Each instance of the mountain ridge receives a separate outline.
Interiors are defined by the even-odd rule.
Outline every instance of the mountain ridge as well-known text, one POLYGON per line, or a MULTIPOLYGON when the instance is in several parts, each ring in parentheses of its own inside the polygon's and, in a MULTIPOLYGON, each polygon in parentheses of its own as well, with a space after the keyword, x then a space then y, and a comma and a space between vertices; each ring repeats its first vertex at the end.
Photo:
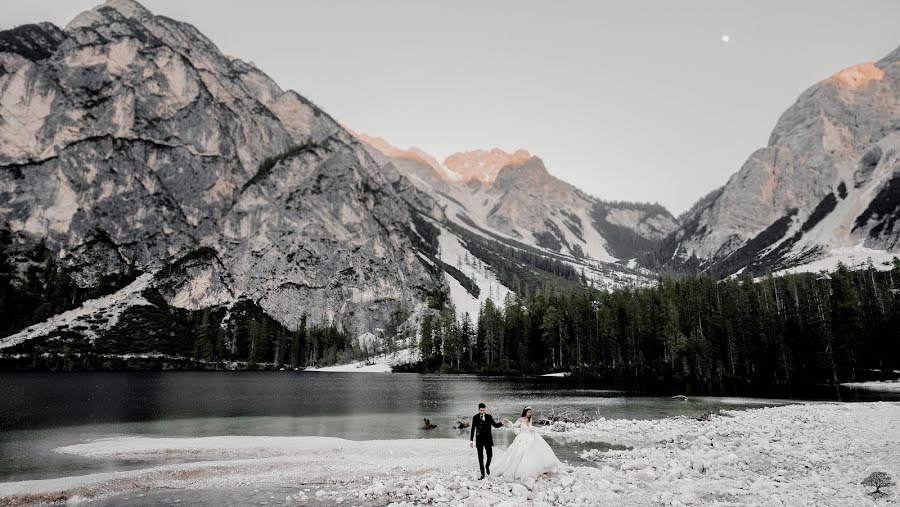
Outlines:
POLYGON ((898 247, 900 203, 893 190, 900 165, 896 156, 900 142, 897 127, 900 123, 900 69, 899 48, 877 62, 867 62, 846 68, 809 87, 779 118, 766 146, 756 151, 723 187, 704 197, 685 214, 681 228, 665 241, 666 247, 655 256, 662 265, 676 268, 696 263, 699 268, 728 275, 746 268, 758 273, 768 270, 799 269, 809 263, 845 261, 858 266, 871 256, 886 270, 898 247))
MULTIPOLYGON (((594 197, 551 174, 541 158, 523 149, 510 153, 497 148, 476 150, 451 154, 447 159, 467 168, 461 179, 441 177, 433 164, 425 164, 436 171, 433 175, 424 167, 406 163, 405 150, 395 147, 383 139, 355 133, 361 140, 396 166, 425 192, 436 194, 438 201, 443 198, 454 209, 448 213, 459 213, 489 229, 535 246, 579 257, 587 257, 606 262, 615 262, 637 256, 640 248, 649 248, 676 227, 676 219, 663 206, 619 201, 605 201, 594 197), (616 236, 634 236, 622 239, 629 245, 611 244, 603 237, 604 233, 616 236), (464 177, 475 173, 481 177, 464 177)), ((436 161, 435 157, 427 156, 429 160, 436 161)))

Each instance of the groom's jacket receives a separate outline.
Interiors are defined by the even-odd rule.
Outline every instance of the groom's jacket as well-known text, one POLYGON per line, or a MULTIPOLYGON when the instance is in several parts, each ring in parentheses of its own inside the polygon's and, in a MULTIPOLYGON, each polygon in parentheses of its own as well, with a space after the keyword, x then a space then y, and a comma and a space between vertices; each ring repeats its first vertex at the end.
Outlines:
POLYGON ((492 447, 493 445, 491 430, 492 427, 501 427, 503 423, 495 422, 490 414, 485 414, 483 421, 480 414, 476 414, 473 418, 470 433, 470 440, 474 440, 476 445, 492 447))

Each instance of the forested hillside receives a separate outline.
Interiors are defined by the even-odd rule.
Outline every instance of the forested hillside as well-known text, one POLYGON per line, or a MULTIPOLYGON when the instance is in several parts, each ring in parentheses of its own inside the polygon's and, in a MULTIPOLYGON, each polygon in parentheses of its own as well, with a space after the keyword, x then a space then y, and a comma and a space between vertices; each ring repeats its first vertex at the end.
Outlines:
POLYGON ((477 316, 457 322, 451 309, 423 322, 420 346, 424 360, 408 370, 441 371, 541 373, 564 370, 589 375, 639 389, 687 385, 719 391, 751 392, 877 378, 900 368, 900 260, 895 259, 892 271, 851 271, 842 266, 828 277, 810 274, 796 274, 753 280, 749 275, 720 281, 707 276, 663 277, 657 287, 619 290, 610 293, 581 291, 551 294, 539 292, 526 299, 509 297, 501 308, 489 302, 477 316))

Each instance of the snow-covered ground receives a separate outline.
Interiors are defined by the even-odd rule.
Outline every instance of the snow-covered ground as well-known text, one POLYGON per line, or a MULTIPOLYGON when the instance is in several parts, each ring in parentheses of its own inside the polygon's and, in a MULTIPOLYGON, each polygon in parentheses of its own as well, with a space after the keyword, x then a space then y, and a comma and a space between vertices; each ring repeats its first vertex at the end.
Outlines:
MULTIPOLYGON (((109 329, 116 324, 121 313, 130 306, 140 304, 150 304, 141 294, 153 278, 153 274, 145 273, 136 278, 132 283, 112 294, 87 301, 77 308, 61 313, 12 335, 0 339, 0 350, 19 344, 27 340, 47 335, 61 328, 70 326, 89 317, 102 314, 103 321, 102 328, 109 329)), ((96 330, 87 325, 86 333, 92 340, 97 337, 96 330)))
POLYGON ((876 403, 817 403, 715 413, 708 422, 683 417, 658 420, 600 420, 567 428, 563 434, 584 445, 583 457, 596 462, 596 466, 567 466, 557 475, 541 477, 531 488, 495 478, 476 481, 476 454, 460 439, 356 441, 319 437, 247 437, 235 436, 181 439, 124 437, 65 446, 55 451, 88 459, 167 460, 185 459, 185 464, 148 465, 146 469, 0 484, 0 504, 23 505, 115 495, 130 495, 159 489, 292 488, 287 496, 277 499, 280 505, 297 505, 314 498, 326 503, 346 505, 432 504, 486 506, 493 505, 809 505, 865 505, 856 485, 869 467, 900 471, 900 403, 876 403), (634 446, 627 450, 594 450, 592 442, 607 442, 634 446))
POLYGON ((582 438, 602 437, 612 443, 634 446, 633 451, 588 451, 582 456, 596 461, 599 468, 589 474, 600 489, 624 490, 624 495, 649 503, 678 504, 783 505, 864 505, 856 487, 869 467, 880 467, 895 471, 900 470, 900 403, 823 403, 790 405, 741 411, 722 411, 709 421, 681 418, 648 421, 602 420, 590 423, 565 434, 582 438))
POLYGON ((510 289, 503 285, 489 267, 477 259, 472 253, 468 251, 457 236, 443 226, 438 226, 440 230, 439 241, 439 256, 442 261, 459 269, 476 283, 480 290, 477 298, 471 294, 455 279, 451 276, 446 276, 450 291, 450 295, 459 317, 468 312, 473 322, 477 320, 480 308, 489 298, 498 306, 502 305, 507 295, 511 293, 510 289))
POLYGON ((861 382, 843 383, 842 385, 849 388, 872 391, 885 392, 900 392, 900 380, 896 380, 892 381, 881 381, 861 382))
POLYGON ((319 368, 308 368, 304 371, 331 372, 388 373, 392 371, 392 367, 399 364, 414 362, 418 359, 416 352, 411 349, 407 348, 394 353, 382 354, 374 357, 370 362, 362 361, 347 364, 330 366, 319 368))
POLYGON ((798 266, 791 267, 774 273, 775 275, 806 272, 817 273, 830 273, 836 270, 839 262, 854 270, 867 268, 870 259, 874 268, 880 271, 891 270, 893 258, 898 256, 898 252, 888 252, 881 250, 875 250, 858 245, 853 247, 833 248, 820 258, 798 266))

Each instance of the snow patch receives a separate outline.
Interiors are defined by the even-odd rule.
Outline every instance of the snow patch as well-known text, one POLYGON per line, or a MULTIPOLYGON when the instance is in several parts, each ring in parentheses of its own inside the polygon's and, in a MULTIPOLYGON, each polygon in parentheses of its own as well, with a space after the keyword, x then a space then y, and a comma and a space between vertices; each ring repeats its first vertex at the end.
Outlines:
POLYGON ((841 385, 854 389, 882 392, 893 392, 900 393, 900 380, 895 380, 891 381, 880 381, 860 382, 842 383, 841 385))
MULTIPOLYGON (((0 350, 14 346, 31 339, 49 335, 63 327, 69 326, 84 318, 103 312, 105 321, 102 325, 104 329, 111 329, 117 322, 119 317, 124 310, 133 305, 150 304, 140 293, 147 287, 153 278, 152 274, 146 273, 141 275, 127 286, 112 294, 87 301, 77 308, 64 312, 7 337, 0 339, 0 350)), ((84 333, 93 341, 99 337, 97 331, 88 326, 84 333)))
POLYGON ((868 248, 860 244, 854 247, 840 248, 835 248, 827 252, 822 258, 803 264, 778 271, 774 275, 799 273, 803 272, 828 273, 835 271, 840 262, 851 269, 862 269, 867 267, 870 258, 876 270, 885 271, 892 269, 892 260, 900 255, 896 252, 890 252, 868 248))
MULTIPOLYGON (((390 373, 393 366, 418 361, 418 354, 411 348, 406 348, 393 353, 387 353, 376 356, 368 361, 357 361, 352 363, 318 368, 310 367, 304 371, 321 372, 342 372, 365 373, 390 373)), ((359 339, 363 339, 364 334, 359 339)))
POLYGON ((439 240, 439 258, 448 265, 456 267, 476 283, 479 288, 479 297, 475 297, 464 288, 456 279, 449 275, 445 276, 450 289, 450 295, 459 317, 467 312, 474 322, 477 318, 481 307, 490 298, 496 305, 502 305, 507 296, 513 294, 511 290, 503 285, 489 267, 483 263, 464 247, 459 238, 445 227, 437 225, 440 231, 439 240))

